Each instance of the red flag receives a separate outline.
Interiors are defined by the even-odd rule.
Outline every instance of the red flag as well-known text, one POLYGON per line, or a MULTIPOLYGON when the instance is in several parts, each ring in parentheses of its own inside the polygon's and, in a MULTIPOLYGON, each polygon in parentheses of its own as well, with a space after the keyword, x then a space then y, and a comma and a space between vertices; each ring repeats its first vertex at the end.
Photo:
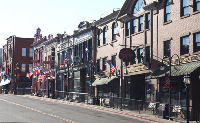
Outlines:
POLYGON ((64 67, 65 63, 66 64, 64 60, 61 65, 61 67, 64 67))

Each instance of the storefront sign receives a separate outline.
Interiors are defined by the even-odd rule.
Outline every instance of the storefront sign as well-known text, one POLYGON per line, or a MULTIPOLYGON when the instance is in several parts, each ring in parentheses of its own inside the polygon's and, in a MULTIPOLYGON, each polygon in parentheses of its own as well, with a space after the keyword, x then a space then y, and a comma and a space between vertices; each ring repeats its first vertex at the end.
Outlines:
POLYGON ((119 58, 123 60, 124 62, 128 61, 132 61, 135 57, 135 55, 133 51, 131 50, 133 49, 128 48, 124 48, 120 50, 119 54, 119 58))

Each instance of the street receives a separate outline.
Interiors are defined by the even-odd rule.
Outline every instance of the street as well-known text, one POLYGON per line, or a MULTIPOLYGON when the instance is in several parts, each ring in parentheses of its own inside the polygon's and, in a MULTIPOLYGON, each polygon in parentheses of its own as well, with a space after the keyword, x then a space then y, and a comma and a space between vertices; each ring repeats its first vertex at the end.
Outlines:
POLYGON ((131 118, 121 116, 116 114, 112 114, 88 109, 75 106, 48 101, 37 100, 20 96, 1 94, 0 97, 0 122, 18 122, 39 123, 143 123, 145 122, 141 121, 131 118))

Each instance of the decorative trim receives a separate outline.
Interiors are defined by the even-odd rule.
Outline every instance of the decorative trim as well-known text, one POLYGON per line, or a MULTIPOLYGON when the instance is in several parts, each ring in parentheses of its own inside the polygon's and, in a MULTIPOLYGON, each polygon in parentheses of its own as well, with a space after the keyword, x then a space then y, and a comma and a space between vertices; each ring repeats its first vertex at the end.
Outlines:
POLYGON ((189 17, 190 17, 190 14, 188 14, 184 16, 179 17, 182 19, 189 17))
POLYGON ((164 24, 162 25, 166 25, 172 23, 172 20, 171 20, 167 22, 162 23, 164 24))
POLYGON ((199 11, 196 11, 192 13, 194 15, 200 13, 200 9, 199 11))
POLYGON ((180 38, 186 36, 190 36, 191 34, 191 32, 186 32, 181 34, 180 33, 180 38))

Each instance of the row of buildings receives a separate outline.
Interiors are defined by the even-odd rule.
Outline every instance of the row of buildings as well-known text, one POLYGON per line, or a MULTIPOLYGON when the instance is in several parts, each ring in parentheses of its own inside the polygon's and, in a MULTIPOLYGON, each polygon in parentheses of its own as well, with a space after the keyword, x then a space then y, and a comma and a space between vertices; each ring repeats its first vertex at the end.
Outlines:
MULTIPOLYGON (((3 48, 3 65, 4 69, 9 68, 13 79, 12 87, 20 88, 20 82, 25 82, 30 80, 32 83, 32 91, 39 94, 45 92, 50 96, 64 98, 66 93, 80 97, 78 101, 84 101, 85 94, 91 97, 101 97, 105 98, 114 97, 121 97, 125 99, 133 99, 146 101, 166 103, 167 102, 171 105, 186 105, 186 85, 184 82, 184 76, 190 76, 189 95, 190 95, 189 102, 191 109, 192 118, 195 118, 195 114, 200 111, 200 98, 199 94, 200 80, 200 52, 200 27, 199 23, 200 17, 200 2, 197 0, 182 0, 178 1, 172 0, 126 0, 121 9, 110 14, 105 17, 91 23, 84 21, 80 23, 72 35, 62 34, 57 34, 56 38, 51 35, 46 36, 42 36, 40 27, 37 30, 34 39, 23 39, 24 41, 20 41, 20 48, 17 50, 17 37, 13 36, 7 39, 8 43, 3 48), (31 71, 31 79, 24 80, 26 72, 31 71), (114 66, 116 70, 113 73, 110 66, 114 66), (28 42, 33 45, 27 47, 28 42), (162 65, 165 69, 160 69, 162 65)), ((76 100, 76 97, 72 96, 71 98, 76 100)))

